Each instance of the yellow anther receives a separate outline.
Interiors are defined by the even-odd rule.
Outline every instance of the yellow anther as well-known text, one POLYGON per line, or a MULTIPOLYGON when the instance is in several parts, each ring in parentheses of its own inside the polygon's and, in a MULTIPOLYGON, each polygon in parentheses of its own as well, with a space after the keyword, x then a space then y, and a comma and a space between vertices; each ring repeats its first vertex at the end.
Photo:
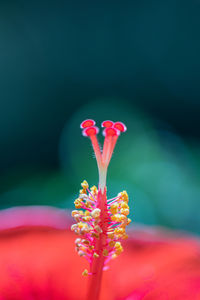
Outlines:
POLYGON ((115 243, 114 241, 110 241, 109 244, 110 247, 114 247, 115 243))
POLYGON ((80 229, 81 229, 87 226, 87 225, 82 222, 80 222, 77 224, 80 229))
POLYGON ((85 216, 90 216, 90 212, 86 210, 85 212, 85 216))
POLYGON ((93 237, 98 239, 99 237, 99 233, 92 232, 91 235, 93 237))
POLYGON ((86 253, 84 251, 80 250, 79 249, 78 254, 81 258, 82 257, 86 255, 86 253))
POLYGON ((116 248, 120 248, 121 247, 121 243, 120 242, 116 242, 114 246, 116 248))
POLYGON ((121 214, 121 219, 123 222, 127 221, 127 217, 126 216, 121 214))
POLYGON ((94 258, 98 258, 99 256, 95 251, 93 255, 94 258))
POLYGON ((80 222, 80 215, 79 214, 75 214, 74 217, 74 218, 76 222, 80 222))
POLYGON ((92 217, 90 216, 86 216, 82 218, 84 222, 85 221, 87 222, 91 221, 92 217))
POLYGON ((108 256, 109 253, 107 249, 104 249, 103 252, 103 256, 106 256, 104 257, 108 256))
POLYGON ((79 194, 79 198, 85 200, 89 199, 88 198, 88 196, 85 192, 85 194, 79 194))
POLYGON ((80 189, 79 191, 80 195, 85 194, 88 192, 84 189, 80 189))
POLYGON ((121 214, 116 214, 112 216, 111 215, 111 220, 115 222, 120 222, 124 219, 123 218, 121 214))
POLYGON ((121 228, 124 228, 124 231, 127 225, 127 222, 122 222, 120 225, 121 228))
POLYGON ((90 209, 91 205, 89 201, 87 201, 86 200, 85 205, 88 209, 89 207, 90 209))
POLYGON ((127 224, 128 226, 130 224, 132 220, 129 218, 128 217, 127 224))
POLYGON ((120 227, 126 228, 126 227, 128 224, 128 220, 126 216, 125 215, 121 215, 124 217, 120 225, 120 227))
POLYGON ((81 199, 79 198, 77 198, 74 202, 76 208, 81 208, 82 207, 82 203, 83 203, 81 199))
POLYGON ((115 228, 114 233, 117 235, 121 235, 125 233, 125 229, 121 227, 117 227, 119 228, 115 228))
POLYGON ((122 202, 121 204, 121 208, 128 209, 129 209, 129 205, 125 202, 122 202))
POLYGON ((93 194, 97 194, 98 190, 96 186, 95 185, 91 187, 90 190, 92 193, 93 194))
POLYGON ((82 188, 85 190, 89 188, 89 185, 87 181, 85 179, 81 184, 82 188))
POLYGON ((80 250, 85 252, 86 249, 85 246, 80 246, 79 248, 80 250))
POLYGON ((120 255, 123 251, 123 250, 122 246, 121 248, 117 248, 115 251, 116 256, 117 255, 120 255))
POLYGON ((116 242, 114 248, 115 246, 115 254, 117 255, 121 254, 122 250, 123 252, 123 247, 122 247, 120 242, 116 242))
POLYGON ((113 215, 117 213, 118 211, 118 207, 119 207, 118 203, 115 203, 111 205, 110 210, 113 215))
POLYGON ((89 245, 89 241, 87 240, 82 240, 82 243, 86 245, 89 245))
POLYGON ((91 244, 89 247, 90 250, 93 250, 94 248, 93 244, 92 246, 91 244))
POLYGON ((73 217, 77 214, 79 214, 79 211, 77 210, 73 210, 71 214, 72 218, 73 217))
POLYGON ((115 215, 112 215, 111 218, 111 220, 115 222, 116 220, 116 219, 115 215))
POLYGON ((78 237, 75 241, 76 246, 80 245, 78 244, 81 243, 81 239, 79 238, 78 237))
POLYGON ((108 232, 107 234, 108 238, 113 239, 114 237, 114 232, 112 231, 113 232, 108 232))
POLYGON ((77 224, 73 224, 71 227, 71 230, 74 231, 78 228, 77 224))
POLYGON ((126 191, 122 191, 122 192, 118 194, 118 197, 120 197, 120 199, 127 203, 128 203, 129 200, 128 195, 126 191))
POLYGON ((78 223, 77 224, 77 225, 79 229, 79 233, 83 235, 86 233, 90 232, 90 228, 88 227, 87 223, 80 222, 78 223))
POLYGON ((122 236, 122 239, 127 239, 128 237, 128 236, 125 232, 122 236))
POLYGON ((120 213, 126 216, 129 214, 129 209, 125 208, 122 208, 120 212, 122 212, 120 213))
POLYGON ((88 270, 86 269, 82 272, 82 276, 86 276, 84 277, 88 276, 88 270))
POLYGON ((85 227, 81 229, 80 232, 82 235, 83 235, 90 232, 90 228, 86 227, 85 227))
POLYGON ((75 204, 79 202, 80 202, 82 201, 78 198, 74 201, 74 205, 75 204))
POLYGON ((91 216, 96 219, 97 218, 101 217, 100 216, 101 210, 99 208, 96 208, 91 212, 91 216))

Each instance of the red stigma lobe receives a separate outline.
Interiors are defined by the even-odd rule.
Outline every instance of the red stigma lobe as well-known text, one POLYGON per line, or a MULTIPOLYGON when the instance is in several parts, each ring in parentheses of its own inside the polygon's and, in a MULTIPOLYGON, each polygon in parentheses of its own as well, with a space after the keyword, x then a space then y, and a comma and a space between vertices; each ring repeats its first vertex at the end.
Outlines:
MULTIPOLYGON (((90 138, 97 161, 100 176, 102 173, 103 175, 99 177, 106 179, 104 178, 107 171, 108 166, 114 150, 116 143, 121 132, 125 132, 126 130, 126 125, 121 122, 114 122, 110 120, 106 120, 102 122, 101 126, 104 127, 103 134, 105 138, 104 141, 103 147, 102 151, 97 138, 97 135, 99 131, 98 127, 95 126, 95 121, 91 119, 86 119, 88 120, 83 121, 80 126, 83 130, 83 135, 90 138), (102 172, 103 169, 103 173, 102 172)), ((105 186, 105 182, 101 180, 102 185, 101 183, 102 193, 103 191, 103 187, 105 186)))
POLYGON ((82 129, 90 127, 95 125, 95 121, 91 119, 86 119, 86 120, 82 122, 80 126, 81 128, 82 129))
POLYGON ((108 128, 106 128, 103 132, 103 134, 105 137, 110 136, 119 136, 120 132, 120 131, 112 127, 108 128))
POLYGON ((112 121, 108 120, 102 122, 101 127, 109 128, 113 126, 114 123, 112 121))
POLYGON ((122 132, 125 132, 127 129, 125 125, 126 124, 124 124, 121 122, 115 122, 114 126, 112 126, 122 132))
POLYGON ((93 126, 89 127, 88 127, 83 130, 83 135, 85 136, 89 136, 90 137, 98 134, 99 130, 97 127, 93 126))

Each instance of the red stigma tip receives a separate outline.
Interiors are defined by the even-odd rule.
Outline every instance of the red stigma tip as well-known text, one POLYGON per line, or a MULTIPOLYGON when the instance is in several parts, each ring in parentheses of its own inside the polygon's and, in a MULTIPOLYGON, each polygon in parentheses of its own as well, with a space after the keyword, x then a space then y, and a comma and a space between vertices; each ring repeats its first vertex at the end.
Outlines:
POLYGON ((126 124, 124 124, 121 122, 115 122, 114 126, 112 126, 121 132, 125 132, 127 129, 125 125, 126 124))
POLYGON ((95 125, 95 121, 91 119, 87 119, 80 124, 81 129, 87 128, 95 125))
POLYGON ((109 128, 113 126, 114 123, 112 121, 108 120, 102 122, 101 127, 109 128))
POLYGON ((83 130, 83 135, 86 136, 90 136, 98 134, 99 130, 98 127, 94 126, 90 126, 92 127, 88 127, 83 130))
POLYGON ((115 128, 111 127, 108 128, 107 128, 103 131, 103 135, 106 136, 119 136, 120 135, 120 131, 115 128))

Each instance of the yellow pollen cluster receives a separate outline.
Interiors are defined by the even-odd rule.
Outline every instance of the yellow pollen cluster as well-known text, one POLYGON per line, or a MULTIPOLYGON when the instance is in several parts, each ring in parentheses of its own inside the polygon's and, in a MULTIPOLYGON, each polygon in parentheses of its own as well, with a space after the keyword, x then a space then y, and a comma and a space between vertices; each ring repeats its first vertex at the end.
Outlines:
POLYGON ((97 195, 98 191, 98 190, 96 186, 94 186, 90 188, 90 190, 93 196, 94 194, 94 196, 97 195))
POLYGON ((128 203, 129 199, 128 195, 126 191, 123 191, 119 193, 118 196, 121 200, 127 203, 128 203))
POLYGON ((115 246, 115 254, 118 255, 122 253, 123 249, 123 248, 120 242, 116 242, 114 248, 115 246))
POLYGON ((88 270, 86 268, 82 273, 83 276, 88 276, 88 270))
MULTIPOLYGON (((83 257, 84 255, 88 260, 92 258, 90 257, 98 258, 100 254, 95 251, 94 246, 91 241, 91 239, 98 239, 102 231, 100 224, 100 220, 101 210, 96 207, 96 197, 98 193, 97 187, 93 186, 89 191, 89 185, 85 179, 81 184, 82 188, 80 191, 79 196, 74 202, 76 209, 72 211, 72 217, 75 219, 76 223, 71 226, 71 230, 75 232, 75 233, 81 237, 75 240, 76 249, 79 256, 83 257), (84 210, 77 210, 82 209, 84 210)), ((83 276, 88 276, 88 271, 84 269, 83 276)))
MULTIPOLYGON (((123 191, 117 195, 117 197, 107 201, 107 229, 103 232, 102 228, 103 228, 101 221, 102 214, 101 209, 97 208, 98 190, 96 186, 89 188, 88 182, 84 180, 81 184, 82 189, 80 191, 79 196, 74 202, 76 209, 72 211, 72 216, 75 220, 77 222, 70 227, 79 237, 75 242, 77 254, 81 257, 85 257, 90 263, 94 258, 97 259, 103 254, 105 260, 105 264, 112 258, 114 259, 123 252, 123 248, 121 244, 122 240, 127 238, 128 236, 126 232, 126 226, 130 224, 131 220, 127 217, 129 214, 128 195, 126 191, 123 191), (95 249, 96 241, 100 238, 101 234, 106 235, 107 241, 103 249, 95 249)), ((88 271, 84 270, 82 274, 84 276, 88 276, 88 271)))
POLYGON ((85 179, 81 184, 82 188, 79 192, 79 197, 74 201, 75 207, 75 208, 79 209, 84 207, 85 208, 91 208, 91 202, 93 202, 93 194, 94 196, 97 190, 96 186, 93 186, 90 190, 90 194, 92 194, 88 196, 87 191, 89 189, 89 185, 85 179))
POLYGON ((110 240, 109 245, 110 247, 114 247, 114 252, 113 250, 112 258, 116 258, 123 250, 123 249, 121 245, 120 240, 126 239, 128 236, 126 232, 126 226, 130 224, 131 220, 127 217, 129 214, 128 195, 126 191, 122 191, 124 192, 119 193, 116 198, 113 202, 109 207, 111 223, 110 230, 108 233, 108 237, 110 240))
POLYGON ((85 179, 81 184, 82 187, 86 194, 86 191, 89 187, 89 185, 87 181, 85 179))

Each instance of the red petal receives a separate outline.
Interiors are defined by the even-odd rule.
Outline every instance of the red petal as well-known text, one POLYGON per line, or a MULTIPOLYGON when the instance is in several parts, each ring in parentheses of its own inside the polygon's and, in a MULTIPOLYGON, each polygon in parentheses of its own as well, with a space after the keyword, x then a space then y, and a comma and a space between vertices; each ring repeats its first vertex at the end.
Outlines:
POLYGON ((160 232, 155 230, 151 231, 146 230, 142 231, 135 231, 124 246, 125 252, 115 261, 111 267, 111 276, 115 274, 115 288, 116 293, 113 299, 120 299, 134 300, 138 299, 151 300, 180 300, 184 299, 191 300, 197 300, 200 294, 200 242, 194 238, 185 236, 168 234, 163 231, 160 232), (116 275, 120 271, 120 275, 116 275))
MULTIPOLYGON (((126 299, 163 300, 167 299, 174 300, 197 300, 200 294, 200 244, 198 239, 177 234, 169 234, 163 231, 151 230, 145 229, 143 230, 136 230, 132 232, 130 238, 124 242, 124 253, 118 258, 110 263, 110 270, 104 272, 102 288, 101 300, 119 300, 126 299)), ((75 253, 74 248, 75 235, 68 230, 58 229, 54 221, 54 228, 37 226, 16 228, 0 231, 0 299, 7 300, 23 300, 28 299, 47 300, 51 299, 68 300, 79 300, 84 299, 87 286, 87 279, 81 276, 82 271, 87 267, 87 263, 75 253)), ((32 213, 29 223, 29 225, 34 214, 32 213)), ((5 212, 1 212, 2 217, 5 212)), ((55 210, 56 215, 59 211, 55 210)), ((52 214, 51 218, 55 220, 52 214)))

